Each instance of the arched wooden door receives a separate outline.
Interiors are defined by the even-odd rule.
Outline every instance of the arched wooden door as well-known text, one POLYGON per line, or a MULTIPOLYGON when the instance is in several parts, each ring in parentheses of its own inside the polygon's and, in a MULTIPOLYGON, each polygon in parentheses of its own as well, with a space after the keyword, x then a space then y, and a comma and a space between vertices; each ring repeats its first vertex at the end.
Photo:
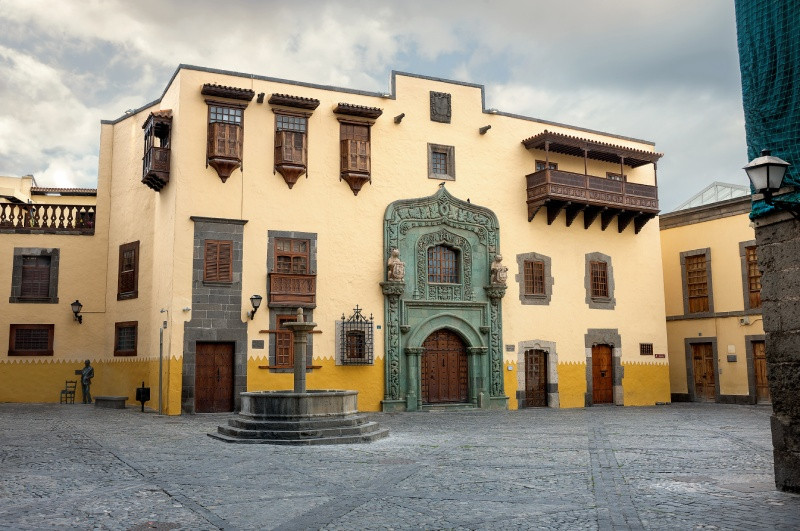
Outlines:
POLYGON ((424 403, 456 403, 468 401, 468 372, 466 350, 463 342, 459 336, 453 332, 442 328, 432 333, 423 343, 424 352, 421 361, 421 385, 422 399, 424 403))

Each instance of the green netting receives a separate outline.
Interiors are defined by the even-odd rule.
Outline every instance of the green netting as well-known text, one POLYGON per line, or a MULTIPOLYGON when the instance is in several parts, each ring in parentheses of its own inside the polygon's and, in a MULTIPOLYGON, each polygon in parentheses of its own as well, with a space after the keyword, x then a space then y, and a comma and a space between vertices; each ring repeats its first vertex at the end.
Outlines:
MULTIPOLYGON (((791 164, 787 171, 784 183, 800 187, 800 0, 735 0, 737 30, 748 153, 748 161, 756 158, 763 149, 771 149, 772 155, 782 158, 791 164)), ((759 200, 753 204, 751 218, 763 216, 773 209, 759 200)), ((800 203, 800 191, 781 198, 800 203)))

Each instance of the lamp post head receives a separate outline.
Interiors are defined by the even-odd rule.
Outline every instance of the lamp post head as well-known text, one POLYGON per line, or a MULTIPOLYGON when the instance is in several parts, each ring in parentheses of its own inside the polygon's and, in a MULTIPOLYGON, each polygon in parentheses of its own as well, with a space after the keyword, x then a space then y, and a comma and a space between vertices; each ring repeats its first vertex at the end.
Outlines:
POLYGON ((772 156, 770 150, 762 150, 761 156, 753 160, 743 168, 746 172, 751 182, 756 193, 770 195, 778 191, 781 187, 786 170, 790 164, 778 157, 772 156))
POLYGON ((79 315, 83 305, 81 304, 79 300, 75 299, 77 300, 72 303, 71 304, 71 309, 74 315, 74 320, 78 321, 79 324, 82 324, 82 317, 83 316, 79 315))

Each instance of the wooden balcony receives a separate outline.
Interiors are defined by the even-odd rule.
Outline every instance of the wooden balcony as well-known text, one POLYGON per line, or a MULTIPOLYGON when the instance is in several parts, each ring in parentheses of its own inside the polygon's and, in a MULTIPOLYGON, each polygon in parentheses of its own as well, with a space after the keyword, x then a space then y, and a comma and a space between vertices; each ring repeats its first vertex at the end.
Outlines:
POLYGON ((299 306, 307 308, 312 308, 316 306, 316 275, 300 274, 269 273, 269 301, 268 303, 270 307, 295 307, 299 306))
POLYGON ((143 175, 142 182, 155 191, 159 191, 168 184, 169 180, 170 164, 170 148, 151 146, 145 153, 143 160, 143 175))
POLYGON ((33 234, 38 233, 49 234, 58 233, 62 234, 93 235, 95 231, 96 206, 92 205, 27 204, 20 204, 2 203, 0 207, 0 233, 24 233, 33 234))
POLYGON ((544 169, 526 176, 527 192, 528 218, 530 222, 542 208, 546 209, 548 225, 553 223, 563 209, 566 213, 566 225, 570 227, 580 212, 584 212, 584 228, 588 229, 596 219, 600 219, 601 229, 605 230, 616 217, 618 231, 623 232, 633 221, 635 233, 639 233, 646 223, 658 214, 658 199, 656 186, 625 182, 605 178, 558 170, 544 169))

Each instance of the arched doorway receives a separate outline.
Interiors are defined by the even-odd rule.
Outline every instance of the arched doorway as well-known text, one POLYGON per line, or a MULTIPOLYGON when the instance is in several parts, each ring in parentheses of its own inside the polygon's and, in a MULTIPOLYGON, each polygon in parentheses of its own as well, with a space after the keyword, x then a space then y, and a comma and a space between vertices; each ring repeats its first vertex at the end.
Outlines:
POLYGON ((421 357, 421 390, 423 403, 460 403, 468 401, 468 366, 466 350, 462 339, 455 333, 446 329, 435 330, 423 343, 423 353, 421 357))

